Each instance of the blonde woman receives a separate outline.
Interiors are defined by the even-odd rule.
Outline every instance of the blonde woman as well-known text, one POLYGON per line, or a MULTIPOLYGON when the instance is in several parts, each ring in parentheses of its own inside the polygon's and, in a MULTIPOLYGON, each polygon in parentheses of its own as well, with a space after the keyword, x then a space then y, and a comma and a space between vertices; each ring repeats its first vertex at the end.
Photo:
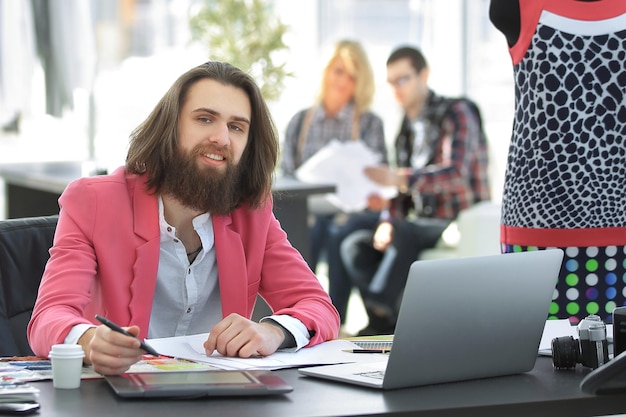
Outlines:
MULTIPOLYGON (((366 53, 360 43, 352 40, 343 40, 336 43, 334 50, 323 71, 319 96, 312 107, 301 110, 293 116, 288 125, 282 151, 282 172, 286 175, 292 175, 300 165, 334 139, 341 141, 360 140, 374 152, 380 155, 382 164, 387 162, 387 157, 382 119, 369 110, 375 91, 373 72, 366 53)), ((311 253, 308 262, 314 271, 321 253, 326 245, 329 230, 333 223, 334 215, 317 215, 311 233, 311 253)))

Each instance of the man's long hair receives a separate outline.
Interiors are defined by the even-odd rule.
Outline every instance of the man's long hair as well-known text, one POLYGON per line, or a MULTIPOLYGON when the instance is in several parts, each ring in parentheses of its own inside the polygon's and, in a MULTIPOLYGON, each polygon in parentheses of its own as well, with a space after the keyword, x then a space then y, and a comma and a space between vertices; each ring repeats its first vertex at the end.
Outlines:
POLYGON ((264 204, 270 194, 273 174, 277 161, 279 143, 272 118, 258 87, 252 77, 230 64, 216 61, 209 61, 190 70, 178 78, 153 110, 146 120, 131 133, 129 150, 126 159, 127 172, 139 174, 147 173, 146 187, 155 194, 161 192, 167 171, 178 168, 170 164, 177 149, 179 140, 178 135, 179 114, 191 86, 198 81, 206 78, 241 89, 248 95, 251 107, 251 122, 247 145, 239 162, 242 176, 237 192, 236 207, 245 202, 253 208, 259 208, 264 204))

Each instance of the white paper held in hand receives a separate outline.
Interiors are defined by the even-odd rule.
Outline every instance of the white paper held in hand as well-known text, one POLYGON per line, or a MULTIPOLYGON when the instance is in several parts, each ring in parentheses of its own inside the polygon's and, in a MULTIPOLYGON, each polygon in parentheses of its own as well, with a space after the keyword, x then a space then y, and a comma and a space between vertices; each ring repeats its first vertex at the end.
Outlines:
POLYGON ((341 142, 337 140, 333 140, 301 165, 295 173, 296 178, 304 182, 318 184, 335 184, 337 189, 336 193, 327 195, 328 200, 344 212, 350 212, 359 211, 366 208, 368 195, 377 194, 387 199, 397 196, 397 188, 380 186, 369 179, 364 172, 365 167, 380 165, 380 157, 373 152, 360 141, 341 142))

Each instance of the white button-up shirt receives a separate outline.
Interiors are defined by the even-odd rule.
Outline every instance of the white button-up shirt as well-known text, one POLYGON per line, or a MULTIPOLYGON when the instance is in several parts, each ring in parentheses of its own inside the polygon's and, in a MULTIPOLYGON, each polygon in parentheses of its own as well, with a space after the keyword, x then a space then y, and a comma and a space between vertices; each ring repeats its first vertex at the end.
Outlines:
MULTIPOLYGON (((159 196, 160 253, 156 285, 148 331, 148 338, 156 338, 188 335, 209 332, 222 318, 221 302, 214 242, 213 224, 209 213, 202 214, 193 219, 192 223, 201 240, 202 249, 190 265, 184 244, 176 235, 176 229, 167 223, 164 217, 163 199, 159 196)), ((273 315, 260 320, 272 319, 281 325, 293 335, 296 342, 295 351, 308 344, 310 337, 305 325, 299 319, 286 315, 273 315)), ((74 326, 66 338, 64 343, 76 343, 82 334, 89 328, 94 326, 81 324, 74 326)))

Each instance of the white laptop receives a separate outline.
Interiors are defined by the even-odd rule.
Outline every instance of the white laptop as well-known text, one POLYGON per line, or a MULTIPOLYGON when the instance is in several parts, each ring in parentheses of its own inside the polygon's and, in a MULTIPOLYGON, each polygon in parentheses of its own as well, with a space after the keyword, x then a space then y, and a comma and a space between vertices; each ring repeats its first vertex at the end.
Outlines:
POLYGON ((312 367, 299 369, 300 374, 383 389, 391 389, 514 374, 529 371, 534 367, 540 341, 555 288, 563 256, 562 249, 547 250, 464 258, 416 261, 411 267, 403 296, 390 355, 377 355, 383 359, 372 363, 353 363, 312 367))

